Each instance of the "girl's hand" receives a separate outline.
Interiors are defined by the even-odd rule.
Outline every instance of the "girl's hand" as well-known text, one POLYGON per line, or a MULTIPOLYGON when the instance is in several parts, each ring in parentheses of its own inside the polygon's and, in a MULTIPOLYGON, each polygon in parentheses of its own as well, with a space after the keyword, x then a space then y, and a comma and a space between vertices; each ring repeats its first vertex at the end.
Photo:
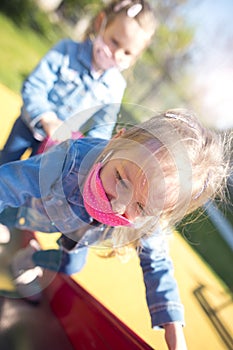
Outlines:
POLYGON ((41 118, 41 123, 44 130, 48 137, 52 139, 53 141, 57 142, 61 142, 71 137, 71 133, 68 129, 63 121, 58 118, 54 112, 49 112, 44 114, 41 118))
POLYGON ((181 324, 179 323, 170 323, 164 325, 165 333, 165 339, 169 350, 187 350, 187 347, 183 331, 183 328, 181 324))

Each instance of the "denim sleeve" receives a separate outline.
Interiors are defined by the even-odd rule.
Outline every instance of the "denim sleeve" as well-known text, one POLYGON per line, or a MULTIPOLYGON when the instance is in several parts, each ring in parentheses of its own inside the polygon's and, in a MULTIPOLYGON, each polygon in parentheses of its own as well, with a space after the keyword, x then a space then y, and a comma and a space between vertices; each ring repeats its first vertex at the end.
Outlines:
POLYGON ((142 248, 139 256, 140 258, 140 263, 142 268, 144 281, 146 289, 146 297, 151 319, 153 329, 154 328, 160 327, 164 324, 174 322, 180 322, 184 325, 184 313, 183 306, 180 301, 179 293, 177 283, 174 277, 173 272, 174 272, 173 265, 168 253, 168 245, 167 238, 159 235, 156 235, 142 241, 142 248))
POLYGON ((51 89, 58 78, 59 72, 64 59, 65 54, 66 50, 66 40, 62 40, 49 51, 41 60, 37 66, 34 70, 25 81, 22 88, 22 96, 24 104, 22 112, 23 118, 26 123, 31 127, 39 121, 38 117, 44 113, 52 112, 52 108, 48 98, 48 94, 51 89))
POLYGON ((35 158, 30 158, 30 160, 21 161, 17 161, 0 166, 0 213, 6 208, 11 207, 17 208, 26 203, 27 199, 31 196, 38 198, 40 197, 39 180, 39 162, 36 156, 35 158))
POLYGON ((97 111, 80 129, 80 131, 87 136, 97 138, 106 139, 110 139, 117 120, 117 115, 120 109, 120 104, 110 104, 97 111))
POLYGON ((65 172, 69 171, 69 167, 72 157, 68 157, 71 160, 67 161, 67 150, 71 142, 68 141, 54 147, 49 151, 43 154, 29 158, 29 159, 8 163, 0 166, 0 212, 9 207, 17 208, 23 205, 31 198, 40 198, 43 196, 49 195, 52 187, 61 176, 61 174, 65 176, 65 172))

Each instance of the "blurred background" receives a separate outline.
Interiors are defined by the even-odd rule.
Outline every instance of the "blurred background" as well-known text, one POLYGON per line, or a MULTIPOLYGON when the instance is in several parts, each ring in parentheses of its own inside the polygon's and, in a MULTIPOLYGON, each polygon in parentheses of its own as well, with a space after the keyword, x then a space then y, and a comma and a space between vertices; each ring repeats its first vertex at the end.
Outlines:
MULTIPOLYGON (((233 0, 164 0, 160 1, 152 0, 151 4, 154 9, 159 25, 152 44, 137 64, 134 70, 124 72, 128 80, 128 85, 118 123, 127 123, 145 119, 157 112, 168 108, 185 107, 193 109, 199 116, 203 123, 221 133, 226 133, 232 131, 233 125, 233 23, 232 19, 233 7, 233 0)), ((19 95, 22 82, 35 66, 40 59, 55 42, 61 38, 69 36, 80 41, 90 19, 104 4, 100 1, 74 0, 1 0, 0 5, 0 83, 19 95)), ((232 204, 233 192, 232 188, 233 180, 229 179, 228 192, 226 203, 218 203, 218 208, 214 206, 207 212, 199 216, 198 220, 194 222, 189 218, 183 223, 191 222, 186 225, 181 224, 177 229, 179 234, 210 268, 220 281, 228 295, 232 298, 233 284, 233 215, 232 204)))

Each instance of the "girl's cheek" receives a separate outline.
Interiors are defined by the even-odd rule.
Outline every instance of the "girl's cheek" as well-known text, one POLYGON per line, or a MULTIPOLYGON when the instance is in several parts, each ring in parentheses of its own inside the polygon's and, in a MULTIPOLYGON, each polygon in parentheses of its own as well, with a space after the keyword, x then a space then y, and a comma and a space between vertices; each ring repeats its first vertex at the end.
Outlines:
POLYGON ((108 178, 107 180, 104 184, 103 182, 103 186, 107 195, 109 195, 107 196, 111 198, 114 197, 115 199, 116 193, 116 185, 113 180, 111 182, 108 178))

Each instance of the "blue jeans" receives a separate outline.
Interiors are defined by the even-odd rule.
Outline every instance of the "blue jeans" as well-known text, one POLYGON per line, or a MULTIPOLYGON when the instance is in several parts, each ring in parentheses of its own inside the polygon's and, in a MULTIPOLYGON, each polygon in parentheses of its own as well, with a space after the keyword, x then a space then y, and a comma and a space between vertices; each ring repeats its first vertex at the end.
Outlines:
POLYGON ((24 153, 27 149, 31 148, 32 150, 31 156, 36 154, 41 142, 36 140, 33 136, 31 131, 22 120, 20 116, 15 122, 11 132, 7 141, 0 155, 0 165, 13 161, 19 160, 24 153))
POLYGON ((60 249, 41 250, 34 253, 33 256, 33 260, 36 266, 38 266, 54 271, 63 273, 69 275, 79 272, 84 266, 86 262, 87 252, 88 254, 88 248, 84 246, 79 248, 80 249, 75 249, 77 242, 76 242, 69 238, 64 235, 61 235, 57 242, 60 249))
POLYGON ((85 266, 88 249, 87 247, 81 247, 83 248, 76 249, 72 251, 66 252, 62 249, 58 249, 42 250, 38 251, 33 254, 33 260, 36 266, 38 266, 54 271, 66 274, 71 275, 80 271, 85 266))

